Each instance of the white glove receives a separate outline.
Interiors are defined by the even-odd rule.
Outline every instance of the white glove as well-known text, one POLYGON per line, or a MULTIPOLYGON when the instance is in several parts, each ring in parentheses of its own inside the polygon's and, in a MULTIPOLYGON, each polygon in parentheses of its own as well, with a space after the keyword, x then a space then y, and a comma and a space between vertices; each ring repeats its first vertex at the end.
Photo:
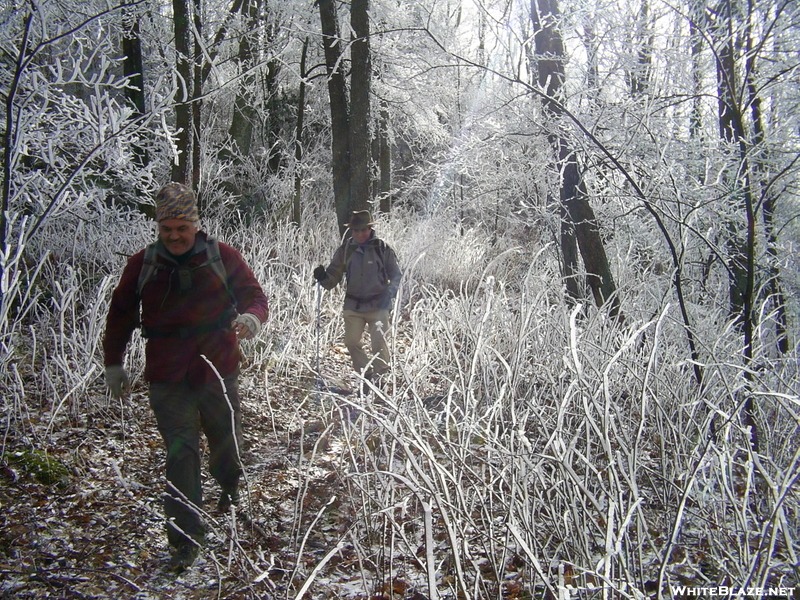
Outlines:
POLYGON ((239 338, 243 338, 250 339, 257 335, 261 327, 261 322, 253 313, 243 313, 236 317, 234 321, 234 327, 239 338))
POLYGON ((116 398, 120 398, 123 392, 126 392, 130 390, 130 383, 125 369, 120 365, 110 365, 105 367, 105 376, 106 382, 112 396, 116 398))

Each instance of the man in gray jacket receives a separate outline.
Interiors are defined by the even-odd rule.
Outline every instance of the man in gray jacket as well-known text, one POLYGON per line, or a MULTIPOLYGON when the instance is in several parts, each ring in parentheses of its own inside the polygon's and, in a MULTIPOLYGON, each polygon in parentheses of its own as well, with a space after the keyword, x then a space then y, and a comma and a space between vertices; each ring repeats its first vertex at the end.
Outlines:
POLYGON ((385 374, 389 368, 389 352, 384 333, 388 327, 390 310, 402 276, 395 253, 384 241, 375 236, 374 224, 368 211, 355 211, 347 225, 350 235, 336 251, 327 269, 321 265, 314 270, 314 277, 325 289, 334 289, 346 274, 346 292, 343 314, 345 330, 345 344, 350 354, 355 370, 369 379, 385 374), (370 359, 362 347, 362 338, 365 327, 369 331, 374 358, 370 359))

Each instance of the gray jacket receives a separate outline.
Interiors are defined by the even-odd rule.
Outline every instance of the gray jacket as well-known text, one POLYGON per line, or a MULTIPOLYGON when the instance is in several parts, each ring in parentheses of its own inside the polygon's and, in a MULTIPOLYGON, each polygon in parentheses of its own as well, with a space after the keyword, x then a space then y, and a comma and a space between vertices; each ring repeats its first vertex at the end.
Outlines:
POLYGON ((395 252, 382 240, 373 235, 364 245, 359 245, 351 238, 345 241, 336 251, 330 264, 326 270, 327 277, 320 284, 327 289, 332 289, 346 276, 346 292, 344 309, 365 312, 391 308, 392 301, 397 292, 402 273, 399 268, 395 252))

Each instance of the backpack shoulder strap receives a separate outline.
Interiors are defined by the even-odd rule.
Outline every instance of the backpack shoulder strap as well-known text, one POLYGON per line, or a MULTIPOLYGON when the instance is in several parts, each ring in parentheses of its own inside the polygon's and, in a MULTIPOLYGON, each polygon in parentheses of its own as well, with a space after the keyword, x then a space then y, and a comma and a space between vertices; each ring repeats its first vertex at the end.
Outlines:
POLYGON ((376 246, 376 253, 379 259, 383 262, 384 258, 384 255, 387 245, 382 239, 378 239, 376 246))
POLYGON ((156 243, 154 242, 146 246, 142 267, 139 276, 137 286, 137 293, 141 298, 142 291, 147 282, 151 279, 154 274, 159 267, 156 258, 156 243))
POLYGON ((207 238, 207 264, 221 280, 226 288, 228 290, 227 273, 224 264, 222 260, 218 241, 215 237, 209 236, 207 238))
POLYGON ((380 267, 381 273, 384 282, 388 281, 388 272, 386 268, 385 261, 385 252, 387 245, 382 239, 378 239, 375 247, 376 255, 380 263, 380 267))
POLYGON ((344 240, 337 250, 335 256, 342 252, 342 277, 349 277, 348 273, 350 264, 354 254, 355 246, 351 242, 350 238, 344 240))

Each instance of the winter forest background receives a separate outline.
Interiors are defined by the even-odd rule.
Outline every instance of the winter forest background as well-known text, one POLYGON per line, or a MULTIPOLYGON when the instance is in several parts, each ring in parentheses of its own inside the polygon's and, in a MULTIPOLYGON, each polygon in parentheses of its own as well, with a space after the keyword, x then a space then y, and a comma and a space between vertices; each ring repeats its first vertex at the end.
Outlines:
POLYGON ((0 6, 0 70, 2 97, 2 212, 0 216, 0 426, 0 589, 4 598, 684 598, 682 586, 762 587, 773 596, 799 595, 800 378, 798 360, 800 113, 800 4, 791 0, 351 0, 130 1, 10 0, 0 6), (246 343, 242 378, 247 442, 247 515, 207 515, 213 531, 198 566, 176 579, 160 571, 167 553, 160 507, 162 452, 141 379, 143 345, 137 335, 127 358, 135 390, 120 402, 105 393, 100 347, 109 297, 126 258, 155 237, 150 215, 154 192, 171 179, 198 190, 204 229, 241 249, 271 299, 271 320, 256 340, 246 343), (341 343, 341 290, 319 296, 310 272, 331 257, 349 210, 372 209, 379 234, 396 248, 405 274, 392 316, 393 380, 361 397, 341 343))

